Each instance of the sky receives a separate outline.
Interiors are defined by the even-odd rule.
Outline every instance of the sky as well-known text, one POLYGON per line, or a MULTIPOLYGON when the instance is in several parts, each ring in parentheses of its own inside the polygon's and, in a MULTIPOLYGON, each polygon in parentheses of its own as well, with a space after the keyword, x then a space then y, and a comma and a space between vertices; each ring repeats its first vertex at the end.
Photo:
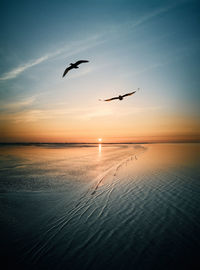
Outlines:
POLYGON ((97 142, 98 138, 102 138, 102 142, 128 142, 195 141, 200 140, 200 111, 199 107, 200 93, 200 5, 199 1, 185 0, 162 1, 136 0, 98 0, 16 1, 4 1, 0 0, 0 11, 1 34, 0 43, 0 142, 97 142), (62 79, 62 75, 66 67, 80 59, 89 60, 89 63, 82 64, 79 68, 71 71, 62 79), (121 101, 103 102, 98 100, 133 92, 137 88, 141 89, 134 94, 121 101))

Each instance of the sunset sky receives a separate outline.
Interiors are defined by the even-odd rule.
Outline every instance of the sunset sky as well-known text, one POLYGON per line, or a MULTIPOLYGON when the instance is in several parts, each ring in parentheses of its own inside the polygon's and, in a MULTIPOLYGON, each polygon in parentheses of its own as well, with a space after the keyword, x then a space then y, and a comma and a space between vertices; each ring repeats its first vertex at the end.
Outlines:
POLYGON ((102 138, 102 142, 125 142, 198 140, 200 132, 199 118, 200 78, 199 74, 200 68, 200 5, 199 1, 185 0, 162 1, 134 0, 78 0, 38 1, 0 1, 1 40, 0 50, 0 142, 98 142, 98 138, 102 138), (98 98, 108 98, 133 91, 139 87, 140 91, 122 101, 100 102, 98 98), (66 66, 80 59, 85 59, 91 61, 71 71, 62 79, 62 75, 66 66))

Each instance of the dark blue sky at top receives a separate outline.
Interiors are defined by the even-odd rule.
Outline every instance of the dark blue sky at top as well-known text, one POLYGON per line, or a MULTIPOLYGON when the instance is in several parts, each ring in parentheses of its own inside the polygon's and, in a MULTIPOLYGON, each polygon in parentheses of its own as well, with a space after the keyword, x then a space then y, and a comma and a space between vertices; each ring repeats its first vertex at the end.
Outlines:
MULTIPOLYGON (((164 6, 169 6, 178 3, 169 14, 161 14, 155 19, 148 22, 151 27, 150 33, 147 25, 141 32, 141 35, 147 34, 147 40, 150 35, 158 34, 159 35, 173 32, 176 34, 167 40, 164 50, 171 47, 175 49, 178 46, 186 44, 199 36, 199 25, 200 5, 199 1, 149 1, 105 0, 94 0, 74 1, 65 0, 61 1, 1 1, 1 57, 9 63, 4 63, 10 65, 9 59, 9 55, 13 57, 17 54, 21 61, 29 58, 31 54, 43 53, 47 50, 54 48, 63 42, 67 42, 71 39, 81 39, 87 34, 109 30, 110 26, 139 18, 145 14, 151 12, 155 9, 164 6)), ((2 64, 3 71, 7 68, 2 64)))

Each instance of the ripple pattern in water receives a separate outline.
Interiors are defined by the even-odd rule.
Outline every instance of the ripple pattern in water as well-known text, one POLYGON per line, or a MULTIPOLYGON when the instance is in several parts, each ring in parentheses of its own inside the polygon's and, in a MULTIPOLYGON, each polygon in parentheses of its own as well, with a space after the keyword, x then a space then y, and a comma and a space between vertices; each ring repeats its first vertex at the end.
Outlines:
POLYGON ((98 147, 74 147, 68 148, 26 147, 21 151, 10 149, 4 149, 4 154, 1 158, 5 165, 0 168, 0 172, 4 179, 1 183, 1 225, 2 253, 5 258, 12 258, 8 264, 10 268, 17 266, 26 269, 144 269, 193 269, 191 265, 198 264, 198 253, 200 246, 200 227, 199 223, 200 187, 198 162, 199 144, 172 144, 170 145, 147 145, 143 146, 123 145, 113 145, 101 148, 101 153, 98 147), (34 179, 35 183, 30 183, 34 179))

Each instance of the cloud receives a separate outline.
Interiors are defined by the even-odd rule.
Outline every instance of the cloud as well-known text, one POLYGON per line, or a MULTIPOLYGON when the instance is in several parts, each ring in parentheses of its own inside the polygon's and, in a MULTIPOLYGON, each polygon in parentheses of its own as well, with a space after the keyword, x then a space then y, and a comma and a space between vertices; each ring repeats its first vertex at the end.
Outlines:
POLYGON ((26 99, 22 99, 24 100, 14 102, 1 104, 0 102, 0 111, 16 110, 21 108, 24 107, 31 105, 36 99, 36 96, 33 96, 26 99))
POLYGON ((156 10, 154 10, 154 11, 143 16, 134 22, 133 22, 130 24, 131 28, 134 28, 141 25, 155 17, 156 17, 164 13, 165 13, 170 10, 176 6, 176 4, 174 4, 166 7, 162 7, 156 10))
POLYGON ((161 7, 156 9, 151 12, 145 14, 139 17, 138 19, 126 21, 122 23, 118 24, 110 25, 109 32, 109 34, 114 33, 120 33, 128 30, 128 31, 132 30, 156 17, 161 15, 176 7, 179 3, 180 4, 182 3, 176 2, 172 4, 167 6, 161 7))
POLYGON ((140 75, 144 73, 149 72, 149 71, 157 68, 162 67, 170 63, 171 62, 172 62, 172 60, 170 61, 163 62, 161 63, 156 63, 152 65, 150 65, 134 72, 128 73, 127 72, 121 75, 124 77, 135 76, 140 75))
POLYGON ((149 113, 150 112, 157 111, 161 109, 162 108, 158 106, 138 107, 132 107, 132 106, 120 108, 120 111, 118 107, 112 107, 110 103, 109 107, 105 106, 101 107, 92 107, 84 111, 82 111, 78 117, 82 120, 90 120, 103 117, 111 116, 119 117, 137 114, 148 112, 149 113))
MULTIPOLYGON (((19 76, 20 74, 34 66, 38 65, 52 58, 63 54, 68 54, 64 56, 71 56, 73 55, 89 49, 98 45, 106 41, 101 39, 104 37, 102 36, 106 36, 107 32, 103 32, 100 34, 92 35, 92 36, 84 40, 72 42, 66 46, 61 47, 57 50, 54 52, 52 52, 23 64, 0 76, 0 81, 3 81, 13 79, 19 76)), ((135 21, 130 21, 125 23, 119 24, 121 25, 111 27, 109 32, 118 32, 120 28, 121 30, 125 28, 131 29, 135 28, 157 16, 158 16, 166 12, 175 7, 179 3, 175 3, 171 5, 166 7, 162 7, 150 13, 146 14, 135 21)))
POLYGON ((47 56, 43 56, 23 65, 19 66, 20 67, 15 68, 9 72, 3 74, 0 78, 0 80, 7 80, 15 78, 23 72, 28 69, 43 62, 48 59, 48 56, 46 55, 47 56))
POLYGON ((74 118, 87 121, 92 120, 103 117, 114 116, 119 117, 149 112, 157 111, 162 108, 157 106, 155 107, 127 107, 119 110, 117 107, 104 107, 98 106, 100 107, 80 108, 74 108, 42 109, 31 109, 13 113, 14 112, 4 113, 0 114, 0 121, 10 121, 15 123, 28 122, 36 122, 41 120, 45 120, 52 119, 50 120, 60 119, 64 117, 69 117, 74 120, 74 118))
POLYGON ((0 114, 0 120, 9 121, 16 122, 14 123, 27 122, 34 122, 42 120, 52 119, 56 119, 61 118, 64 116, 68 116, 79 117, 79 116, 89 112, 91 109, 85 108, 81 109, 79 108, 67 108, 61 109, 63 108, 59 108, 57 109, 28 109, 18 112, 7 112, 0 114))
MULTIPOLYGON (((18 112, 7 112, 0 114, 0 120, 9 121, 11 121, 15 123, 26 122, 34 122, 42 120, 53 119, 51 120, 56 119, 71 116, 69 117, 84 120, 89 120, 97 117, 101 117, 110 115, 114 114, 114 113, 111 108, 109 108, 102 110, 102 108, 91 107, 89 108, 67 108, 45 109, 29 109, 18 112)), ((17 106, 24 104, 23 102, 14 104, 17 106)), ((12 103, 11 105, 7 107, 11 107, 12 103)))
POLYGON ((81 41, 77 41, 73 42, 70 44, 61 48, 60 48, 54 52, 50 53, 30 61, 29 62, 17 67, 6 73, 5 73, 1 76, 0 77, 0 81, 3 81, 12 79, 18 77, 20 74, 34 66, 38 65, 48 60, 58 56, 64 54, 65 57, 74 55, 103 43, 105 41, 101 39, 101 35, 94 35, 87 39, 81 41))
POLYGON ((80 115, 79 117, 84 120, 90 120, 96 118, 102 117, 109 116, 114 114, 114 111, 110 108, 105 109, 104 107, 103 111, 101 108, 96 109, 98 108, 93 108, 89 110, 80 115))
POLYGON ((55 118, 62 115, 67 114, 67 112, 62 110, 44 110, 36 109, 32 109, 30 110, 26 110, 22 112, 12 113, 5 113, 0 115, 0 120, 9 121, 16 123, 25 122, 36 122, 36 121, 48 119, 55 118))

